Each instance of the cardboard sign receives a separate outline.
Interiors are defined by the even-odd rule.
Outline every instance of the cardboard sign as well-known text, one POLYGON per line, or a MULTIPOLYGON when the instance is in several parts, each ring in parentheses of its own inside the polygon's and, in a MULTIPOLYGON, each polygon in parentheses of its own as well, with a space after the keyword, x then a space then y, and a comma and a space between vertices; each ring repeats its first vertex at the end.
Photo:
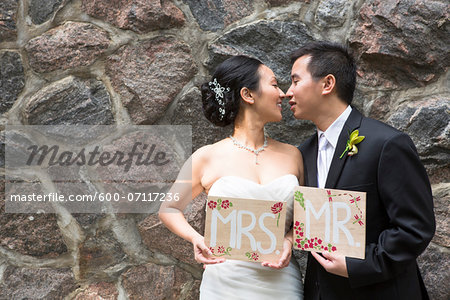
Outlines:
POLYGON ((206 213, 205 236, 205 242, 209 247, 215 257, 223 257, 227 259, 232 259, 256 262, 268 261, 275 262, 280 258, 283 247, 283 243, 285 230, 286 202, 220 197, 208 196, 206 213))
POLYGON ((366 201, 366 192, 361 192, 331 189, 324 189, 308 187, 296 187, 294 195, 294 235, 293 240, 295 249, 310 251, 324 252, 325 251, 338 253, 346 256, 364 259, 365 255, 366 201))

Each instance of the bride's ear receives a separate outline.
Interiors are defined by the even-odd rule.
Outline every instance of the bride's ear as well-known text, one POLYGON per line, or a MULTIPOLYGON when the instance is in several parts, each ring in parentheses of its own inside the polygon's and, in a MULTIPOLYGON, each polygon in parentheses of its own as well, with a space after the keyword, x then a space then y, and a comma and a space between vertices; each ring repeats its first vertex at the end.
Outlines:
POLYGON ((240 91, 240 95, 243 101, 250 104, 253 104, 255 100, 254 101, 253 94, 247 87, 243 87, 240 91))

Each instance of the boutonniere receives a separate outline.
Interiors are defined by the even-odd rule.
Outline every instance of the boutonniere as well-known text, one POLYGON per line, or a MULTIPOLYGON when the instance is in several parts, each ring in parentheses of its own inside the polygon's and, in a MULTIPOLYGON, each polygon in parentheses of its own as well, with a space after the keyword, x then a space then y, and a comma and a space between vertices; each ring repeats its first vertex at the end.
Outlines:
POLYGON ((358 153, 358 149, 356 146, 356 144, 358 144, 362 141, 364 140, 365 136, 359 136, 359 130, 354 130, 350 135, 348 141, 347 139, 346 147, 343 153, 341 154, 340 159, 341 159, 348 150, 348 156, 352 156, 358 153))

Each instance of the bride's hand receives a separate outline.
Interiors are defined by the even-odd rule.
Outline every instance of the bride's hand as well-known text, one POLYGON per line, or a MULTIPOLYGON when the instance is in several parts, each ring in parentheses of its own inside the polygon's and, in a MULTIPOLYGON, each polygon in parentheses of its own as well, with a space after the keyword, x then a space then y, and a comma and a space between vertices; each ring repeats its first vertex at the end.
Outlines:
POLYGON ((195 260, 199 263, 206 264, 215 264, 224 262, 225 260, 224 258, 220 258, 212 257, 212 253, 211 251, 206 245, 204 241, 204 237, 202 236, 198 236, 193 239, 192 242, 194 249, 195 260))
POLYGON ((283 250, 282 254, 280 258, 277 263, 269 262, 265 261, 260 264, 263 266, 265 266, 277 269, 281 269, 287 267, 289 264, 291 258, 292 250, 292 242, 287 238, 285 238, 284 241, 283 246, 283 250))

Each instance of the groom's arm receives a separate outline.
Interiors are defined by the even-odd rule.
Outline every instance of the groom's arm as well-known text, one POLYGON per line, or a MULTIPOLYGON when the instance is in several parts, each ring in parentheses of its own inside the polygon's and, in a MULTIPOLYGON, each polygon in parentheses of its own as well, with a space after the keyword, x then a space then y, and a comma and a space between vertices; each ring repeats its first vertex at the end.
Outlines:
POLYGON ((435 222, 433 208, 433 203, 430 184, 425 170, 417 154, 414 144, 406 134, 398 134, 386 141, 381 152, 378 168, 378 189, 379 199, 383 204, 390 221, 390 226, 380 233, 377 243, 366 244, 366 256, 364 260, 350 258, 346 258, 346 264, 351 287, 359 287, 387 280, 403 271, 404 267, 416 259, 425 249, 433 237, 435 229, 435 222))

